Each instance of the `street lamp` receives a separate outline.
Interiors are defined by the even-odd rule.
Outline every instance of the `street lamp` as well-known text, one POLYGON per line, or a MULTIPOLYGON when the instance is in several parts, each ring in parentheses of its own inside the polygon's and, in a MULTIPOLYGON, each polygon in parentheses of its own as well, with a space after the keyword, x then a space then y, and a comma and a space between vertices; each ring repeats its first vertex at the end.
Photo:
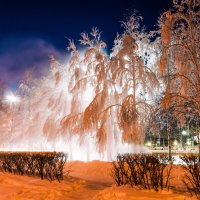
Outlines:
POLYGON ((10 105, 11 106, 18 105, 16 104, 20 103, 20 97, 13 93, 14 92, 8 91, 10 92, 6 92, 5 96, 4 101, 10 105))
POLYGON ((174 146, 177 147, 178 145, 178 141, 176 139, 174 142, 174 146))
POLYGON ((182 133, 183 136, 186 136, 187 135, 187 131, 185 130, 183 130, 182 133))
POLYGON ((151 147, 152 145, 151 141, 148 141, 146 144, 146 146, 151 147))
POLYGON ((15 106, 19 104, 21 100, 19 96, 15 94, 11 91, 7 91, 9 92, 6 92, 4 99, 4 102, 8 104, 9 104, 9 105, 11 109, 11 113, 12 111, 11 115, 11 119, 10 132, 10 137, 12 138, 13 122, 13 118, 14 120, 13 116, 14 112, 13 114, 14 106, 15 106))
POLYGON ((183 148, 184 147, 184 143, 183 136, 187 136, 188 134, 189 133, 185 130, 182 130, 181 135, 181 147, 183 148))

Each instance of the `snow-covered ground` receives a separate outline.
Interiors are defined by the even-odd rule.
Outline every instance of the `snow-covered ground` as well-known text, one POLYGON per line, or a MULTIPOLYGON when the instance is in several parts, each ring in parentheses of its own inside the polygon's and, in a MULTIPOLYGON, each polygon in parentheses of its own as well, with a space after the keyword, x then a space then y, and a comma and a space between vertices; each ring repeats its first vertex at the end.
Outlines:
POLYGON ((60 183, 56 181, 40 180, 39 178, 33 177, 22 176, 5 173, 0 173, 0 200, 140 200, 147 199, 151 200, 155 199, 170 200, 183 200, 196 199, 191 197, 186 193, 181 180, 181 176, 183 175, 183 171, 181 170, 180 166, 175 166, 172 176, 173 178, 171 181, 174 191, 165 191, 158 192, 133 189, 127 186, 120 187, 116 187, 111 176, 111 172, 112 164, 107 162, 94 161, 92 162, 83 162, 77 161, 75 162, 68 162, 65 167, 65 176, 64 180, 60 183), (67 175, 69 170, 70 172, 68 177, 67 175))

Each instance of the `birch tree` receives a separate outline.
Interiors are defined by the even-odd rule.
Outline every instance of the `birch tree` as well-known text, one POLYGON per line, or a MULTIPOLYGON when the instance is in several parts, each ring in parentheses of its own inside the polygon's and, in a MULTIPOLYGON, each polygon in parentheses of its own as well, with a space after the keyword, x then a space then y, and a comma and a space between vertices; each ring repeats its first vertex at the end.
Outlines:
MULTIPOLYGON (((94 97, 87 107, 81 112, 73 111, 70 115, 63 119, 63 126, 70 127, 80 133, 94 131, 100 151, 102 150, 111 134, 115 134, 115 137, 120 137, 120 131, 121 133, 123 142, 134 144, 142 144, 144 140, 144 131, 153 109, 150 103, 150 98, 153 93, 152 86, 158 86, 158 81, 155 74, 145 63, 143 59, 139 54, 137 41, 141 41, 144 37, 143 32, 140 33, 139 28, 139 21, 140 17, 132 16, 122 24, 125 29, 123 34, 118 36, 115 41, 115 45, 111 54, 111 58, 109 60, 100 49, 106 45, 100 39, 100 35, 95 28, 91 34, 94 39, 91 40, 88 35, 84 33, 80 42, 89 46, 85 52, 83 60, 78 62, 81 67, 82 63, 86 67, 82 77, 78 78, 75 82, 72 92, 75 95, 74 91, 81 91, 89 83, 94 89, 94 97), (77 125, 77 119, 79 120, 77 125)), ((75 49, 72 48, 73 52, 73 56, 77 53, 75 49)), ((75 104, 71 106, 76 108, 75 104)), ((76 56, 76 61, 79 59, 76 56)))
POLYGON ((171 109, 173 112, 173 114, 179 122, 179 126, 183 127, 188 126, 195 120, 197 126, 199 126, 200 116, 200 54, 199 56, 200 48, 200 19, 199 8, 200 4, 199 1, 193 0, 181 0, 183 1, 173 0, 174 6, 172 10, 167 11, 163 13, 160 19, 160 26, 162 42, 163 46, 162 55, 160 61, 160 70, 166 82, 166 90, 161 103, 161 107, 169 111, 171 109))

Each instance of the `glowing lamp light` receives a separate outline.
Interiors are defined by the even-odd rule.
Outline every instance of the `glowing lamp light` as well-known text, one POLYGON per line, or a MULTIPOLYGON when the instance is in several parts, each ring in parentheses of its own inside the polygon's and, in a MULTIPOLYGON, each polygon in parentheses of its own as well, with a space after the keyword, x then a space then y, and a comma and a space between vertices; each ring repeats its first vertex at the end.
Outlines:
POLYGON ((149 140, 146 144, 146 146, 151 147, 152 145, 152 144, 149 140))
POLYGON ((20 103, 20 97, 16 95, 12 92, 11 93, 10 91, 6 93, 5 96, 5 102, 11 105, 15 105, 19 103, 20 103))
POLYGON ((174 146, 177 146, 178 144, 177 140, 174 141, 174 146))
POLYGON ((187 131, 183 130, 182 133, 182 135, 187 135, 187 131))
POLYGON ((187 139, 187 143, 186 143, 188 146, 191 145, 191 140, 189 139, 187 139))

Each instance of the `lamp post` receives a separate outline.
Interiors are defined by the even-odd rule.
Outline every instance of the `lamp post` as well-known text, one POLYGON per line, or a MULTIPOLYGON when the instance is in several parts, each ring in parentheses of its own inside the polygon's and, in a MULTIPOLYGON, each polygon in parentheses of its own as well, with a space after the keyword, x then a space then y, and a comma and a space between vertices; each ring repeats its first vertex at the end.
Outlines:
POLYGON ((181 145, 184 149, 184 145, 183 136, 186 136, 187 135, 187 131, 185 130, 184 129, 181 133, 181 145))
POLYGON ((152 147, 152 145, 151 141, 149 141, 145 144, 147 145, 145 146, 152 147))
POLYGON ((14 120, 13 116, 14 112, 12 111, 14 111, 14 107, 20 103, 20 101, 21 101, 19 96, 10 91, 8 92, 6 92, 4 99, 4 101, 8 104, 9 104, 11 111, 11 119, 10 132, 10 136, 12 139, 13 125, 13 118, 14 120))

